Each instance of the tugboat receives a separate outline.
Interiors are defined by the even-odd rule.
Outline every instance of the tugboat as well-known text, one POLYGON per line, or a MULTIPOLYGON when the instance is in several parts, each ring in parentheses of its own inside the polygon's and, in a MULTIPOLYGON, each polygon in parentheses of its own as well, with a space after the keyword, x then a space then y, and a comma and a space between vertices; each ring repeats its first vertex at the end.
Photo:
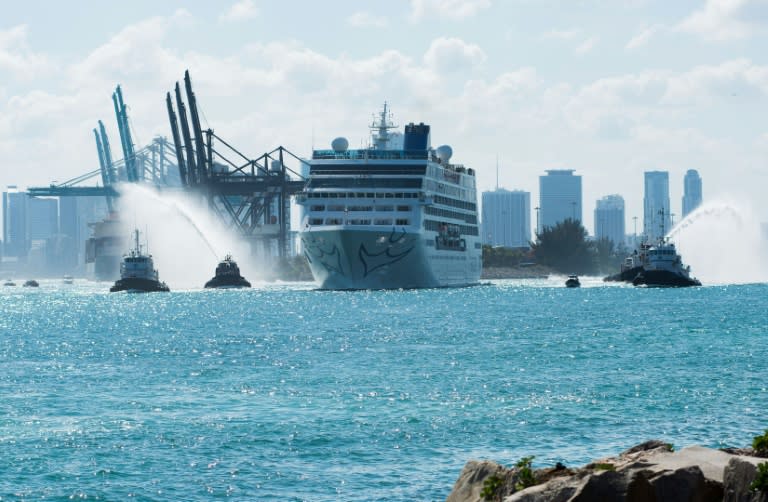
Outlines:
POLYGON ((251 283, 241 276, 239 268, 236 262, 232 259, 231 255, 227 254, 224 259, 216 266, 215 277, 205 283, 205 288, 247 288, 251 287, 251 283))
POLYGON ((624 261, 621 265, 620 272, 608 276, 603 279, 604 282, 632 282, 637 275, 643 271, 644 264, 647 260, 647 252, 651 246, 647 243, 643 241, 633 253, 626 257, 624 261))
POLYGON ((33 279, 31 279, 24 282, 23 287, 39 287, 39 283, 35 280, 33 279))
POLYGON ((674 244, 665 237, 664 224, 664 209, 660 211, 661 217, 661 236, 656 245, 648 248, 642 265, 642 269, 631 282, 635 286, 685 287, 694 286, 701 286, 701 282, 694 278, 690 277, 690 266, 684 266, 681 257, 677 252, 674 244))
POLYGON ((690 276, 690 266, 684 266, 681 259, 673 243, 661 239, 657 245, 650 247, 647 253, 646 262, 642 269, 632 281, 633 286, 659 286, 678 287, 701 286, 701 282, 690 276))
POLYGON ((569 275, 568 279, 565 282, 565 286, 569 288, 576 288, 580 287, 580 283, 579 279, 577 275, 569 275))
POLYGON ((169 288, 164 282, 160 282, 158 276, 158 272, 154 267, 152 256, 148 254, 142 254, 139 242, 139 231, 135 229, 135 248, 130 250, 128 254, 124 256, 120 266, 120 277, 110 289, 110 292, 117 292, 121 291, 134 292, 168 292, 169 288))

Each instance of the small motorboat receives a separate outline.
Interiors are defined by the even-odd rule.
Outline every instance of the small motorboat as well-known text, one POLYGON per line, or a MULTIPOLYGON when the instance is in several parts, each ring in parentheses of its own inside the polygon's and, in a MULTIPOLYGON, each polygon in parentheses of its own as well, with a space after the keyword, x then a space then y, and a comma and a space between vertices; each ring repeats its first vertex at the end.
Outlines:
POLYGON ((567 280, 565 282, 565 286, 569 288, 575 288, 580 287, 580 283, 579 279, 577 275, 569 275, 567 280))
POLYGON ((3 286, 16 286, 16 283, 11 280, 12 279, 8 279, 4 282, 3 286))
POLYGON ((74 280, 74 278, 70 275, 64 275, 63 279, 63 283, 66 284, 73 284, 74 280))
POLYGON ((35 280, 31 279, 24 282, 23 287, 39 287, 39 283, 35 280))

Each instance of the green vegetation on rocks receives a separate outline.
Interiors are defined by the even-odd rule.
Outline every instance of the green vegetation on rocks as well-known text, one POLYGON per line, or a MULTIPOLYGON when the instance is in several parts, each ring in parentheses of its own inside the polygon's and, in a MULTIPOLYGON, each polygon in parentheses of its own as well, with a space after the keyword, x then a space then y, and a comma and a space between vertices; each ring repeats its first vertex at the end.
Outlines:
POLYGON ((536 457, 532 456, 527 456, 518 461, 516 465, 518 481, 515 485, 516 490, 521 490, 536 484, 535 476, 532 467, 532 460, 536 457))
POLYGON ((757 456, 768 457, 768 429, 761 435, 755 436, 752 443, 752 448, 754 449, 757 456))
POLYGON ((755 478, 750 485, 750 490, 757 492, 768 492, 768 462, 763 462, 756 466, 757 470, 755 478))

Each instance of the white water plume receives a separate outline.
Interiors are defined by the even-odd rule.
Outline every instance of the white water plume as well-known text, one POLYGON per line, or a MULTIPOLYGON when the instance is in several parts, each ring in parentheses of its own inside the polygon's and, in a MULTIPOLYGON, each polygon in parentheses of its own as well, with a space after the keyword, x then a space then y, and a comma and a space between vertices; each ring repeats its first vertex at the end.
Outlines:
POLYGON ((153 189, 133 184, 121 184, 118 189, 121 195, 119 202, 120 215, 125 227, 131 231, 135 228, 141 232, 141 242, 148 244, 148 251, 152 254, 161 279, 173 290, 202 288, 206 282, 214 276, 216 265, 227 254, 231 254, 240 267, 242 275, 251 282, 263 280, 264 274, 259 272, 260 268, 251 254, 249 245, 232 230, 223 227, 222 223, 214 217, 202 199, 195 199, 190 194, 177 192, 158 192, 153 189))
POLYGON ((705 284, 722 284, 768 282, 768 241, 762 232, 760 222, 751 210, 738 204, 718 201, 704 204, 681 220, 666 236, 676 244, 685 264, 691 265, 691 273, 705 284))

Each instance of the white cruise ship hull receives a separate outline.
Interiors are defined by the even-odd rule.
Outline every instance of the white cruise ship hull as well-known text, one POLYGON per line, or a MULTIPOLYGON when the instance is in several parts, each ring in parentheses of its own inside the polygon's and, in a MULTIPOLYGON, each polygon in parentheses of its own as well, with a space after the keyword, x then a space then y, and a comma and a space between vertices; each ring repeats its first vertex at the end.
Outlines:
POLYGON ((390 229, 360 230, 341 227, 335 229, 307 230, 301 233, 303 248, 314 277, 321 289, 344 290, 373 289, 402 289, 470 286, 479 283, 481 268, 481 252, 472 245, 463 251, 439 250, 426 244, 429 239, 434 240, 434 232, 411 233, 401 230, 390 229))

